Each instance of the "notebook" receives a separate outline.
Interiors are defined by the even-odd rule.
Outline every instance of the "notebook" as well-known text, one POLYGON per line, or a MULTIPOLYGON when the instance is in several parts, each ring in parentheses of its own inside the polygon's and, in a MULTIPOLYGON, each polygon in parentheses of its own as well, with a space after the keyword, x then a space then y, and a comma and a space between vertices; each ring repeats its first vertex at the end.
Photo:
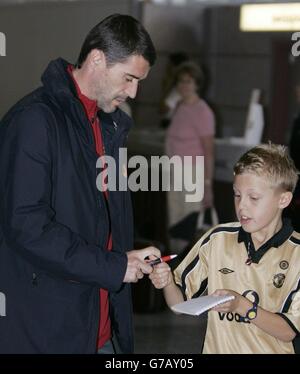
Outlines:
POLYGON ((172 306, 171 309, 175 312, 192 315, 199 315, 212 308, 219 304, 224 303, 233 299, 234 299, 234 296, 232 295, 214 296, 208 295, 206 296, 201 296, 172 306))

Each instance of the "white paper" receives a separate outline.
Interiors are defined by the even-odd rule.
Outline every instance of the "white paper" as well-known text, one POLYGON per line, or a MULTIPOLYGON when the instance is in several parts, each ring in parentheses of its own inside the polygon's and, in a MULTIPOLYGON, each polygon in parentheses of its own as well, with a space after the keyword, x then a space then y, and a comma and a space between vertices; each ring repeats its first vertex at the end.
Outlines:
POLYGON ((201 296, 172 306, 171 309, 176 312, 185 314, 194 315, 199 315, 212 308, 220 304, 234 299, 234 295, 214 296, 209 295, 207 296, 201 296))

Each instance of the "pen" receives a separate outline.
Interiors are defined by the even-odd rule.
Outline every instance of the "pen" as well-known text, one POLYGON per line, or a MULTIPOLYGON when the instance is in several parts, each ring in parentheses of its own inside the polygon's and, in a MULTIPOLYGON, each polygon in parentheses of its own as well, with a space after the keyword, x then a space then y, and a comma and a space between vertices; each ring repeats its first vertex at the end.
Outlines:
POLYGON ((154 265, 158 264, 162 262, 167 262, 177 257, 177 254, 175 254, 173 255, 163 256, 163 257, 155 259, 156 260, 152 260, 148 263, 153 266, 154 265))

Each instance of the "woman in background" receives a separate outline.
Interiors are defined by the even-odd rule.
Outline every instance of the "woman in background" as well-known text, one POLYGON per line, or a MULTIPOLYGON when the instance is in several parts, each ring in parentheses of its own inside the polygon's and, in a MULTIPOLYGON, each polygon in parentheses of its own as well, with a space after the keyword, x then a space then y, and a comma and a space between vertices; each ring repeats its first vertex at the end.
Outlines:
POLYGON ((160 126, 163 128, 167 128, 169 125, 175 109, 178 103, 181 99, 180 94, 174 84, 174 74, 179 65, 189 60, 189 58, 187 54, 183 52, 173 52, 168 57, 168 61, 165 72, 162 82, 162 97, 160 101, 160 109, 161 121, 160 126))
MULTIPOLYGON (((170 125, 167 131, 165 148, 166 154, 170 157, 177 155, 183 158, 185 156, 192 156, 192 165, 191 170, 195 176, 196 156, 204 156, 204 199, 200 202, 185 202, 186 191, 172 191, 172 184, 171 185, 171 190, 168 194, 168 199, 169 227, 171 227, 190 213, 213 206, 213 185, 214 151, 215 119, 211 109, 205 101, 200 96, 200 92, 203 86, 204 80, 204 75, 200 67, 196 64, 192 62, 183 62, 177 69, 175 75, 175 85, 182 98, 175 111, 170 125)), ((170 243, 172 250, 179 252, 186 246, 187 242, 170 238, 170 243)))

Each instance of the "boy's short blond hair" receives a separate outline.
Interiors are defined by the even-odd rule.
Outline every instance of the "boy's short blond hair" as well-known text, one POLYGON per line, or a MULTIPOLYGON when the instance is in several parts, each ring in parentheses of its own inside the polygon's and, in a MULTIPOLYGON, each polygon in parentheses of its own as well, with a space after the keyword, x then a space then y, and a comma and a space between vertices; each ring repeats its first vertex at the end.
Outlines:
POLYGON ((298 172, 293 161, 289 155, 286 146, 269 143, 256 146, 245 153, 234 166, 234 175, 238 175, 249 172, 267 178, 275 188, 277 187, 285 191, 294 192, 298 178, 298 172))

